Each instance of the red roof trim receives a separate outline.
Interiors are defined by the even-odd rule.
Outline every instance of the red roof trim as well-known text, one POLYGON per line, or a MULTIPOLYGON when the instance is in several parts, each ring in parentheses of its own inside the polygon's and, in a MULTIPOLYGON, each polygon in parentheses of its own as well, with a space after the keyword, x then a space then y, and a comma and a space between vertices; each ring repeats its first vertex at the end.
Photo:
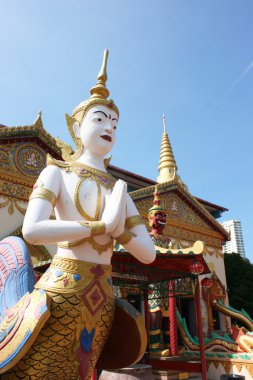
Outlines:
MULTIPOLYGON (((141 180, 147 183, 147 186, 153 185, 157 184, 157 182, 153 180, 149 179, 145 177, 126 170, 113 165, 109 164, 108 169, 112 168, 111 169, 123 174, 124 175, 129 176, 136 179, 141 180)), ((195 199, 202 204, 208 206, 212 207, 219 210, 223 212, 228 211, 228 209, 213 203, 209 202, 198 197, 194 196, 195 199)))
POLYGON ((149 185, 155 185, 157 182, 142 176, 126 170, 113 165, 109 164, 108 169, 116 170, 117 171, 127 176, 130 176, 136 179, 144 181, 147 183, 147 187, 149 185))
POLYGON ((199 202, 205 205, 212 207, 216 209, 218 209, 224 212, 226 211, 230 211, 228 209, 213 203, 207 201, 197 197, 195 197, 199 202))

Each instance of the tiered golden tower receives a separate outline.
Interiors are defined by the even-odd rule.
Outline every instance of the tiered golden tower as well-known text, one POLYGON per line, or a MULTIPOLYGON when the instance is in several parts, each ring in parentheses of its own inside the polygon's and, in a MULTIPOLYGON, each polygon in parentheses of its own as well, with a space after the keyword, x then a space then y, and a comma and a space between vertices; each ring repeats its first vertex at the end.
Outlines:
POLYGON ((169 181, 174 180, 177 174, 177 167, 173 152, 166 129, 166 124, 165 115, 163 115, 163 124, 164 130, 162 138, 160 156, 159 166, 158 167, 159 175, 157 178, 157 182, 160 183, 168 182, 169 181))

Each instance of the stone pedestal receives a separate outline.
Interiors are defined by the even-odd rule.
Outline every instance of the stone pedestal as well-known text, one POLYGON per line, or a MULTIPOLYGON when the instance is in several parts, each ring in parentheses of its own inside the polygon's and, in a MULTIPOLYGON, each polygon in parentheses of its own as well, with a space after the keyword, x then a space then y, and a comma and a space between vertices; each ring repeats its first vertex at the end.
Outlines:
POLYGON ((118 370, 104 370, 101 374, 99 380, 154 380, 154 377, 152 373, 152 367, 149 365, 145 365, 137 364, 132 366, 118 370))

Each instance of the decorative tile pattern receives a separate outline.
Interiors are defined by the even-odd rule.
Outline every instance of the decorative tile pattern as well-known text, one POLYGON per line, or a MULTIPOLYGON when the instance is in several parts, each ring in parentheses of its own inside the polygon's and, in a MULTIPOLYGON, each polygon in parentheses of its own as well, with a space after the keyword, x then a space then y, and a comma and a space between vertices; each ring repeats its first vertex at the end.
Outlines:
POLYGON ((92 316, 94 316, 98 311, 105 301, 106 299, 106 295, 99 281, 96 280, 89 285, 84 291, 82 295, 82 298, 85 305, 89 311, 92 316))

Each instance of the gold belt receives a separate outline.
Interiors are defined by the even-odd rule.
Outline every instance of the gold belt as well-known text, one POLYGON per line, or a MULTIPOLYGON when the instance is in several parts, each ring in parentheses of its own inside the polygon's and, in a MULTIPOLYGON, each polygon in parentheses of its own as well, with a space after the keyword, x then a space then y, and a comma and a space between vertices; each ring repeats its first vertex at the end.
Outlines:
POLYGON ((55 256, 49 268, 34 287, 38 289, 42 289, 58 293, 74 293, 83 290, 92 282, 98 280, 105 289, 108 296, 112 296, 112 290, 111 275, 112 269, 111 265, 105 265, 87 262, 79 260, 57 256, 55 256))

